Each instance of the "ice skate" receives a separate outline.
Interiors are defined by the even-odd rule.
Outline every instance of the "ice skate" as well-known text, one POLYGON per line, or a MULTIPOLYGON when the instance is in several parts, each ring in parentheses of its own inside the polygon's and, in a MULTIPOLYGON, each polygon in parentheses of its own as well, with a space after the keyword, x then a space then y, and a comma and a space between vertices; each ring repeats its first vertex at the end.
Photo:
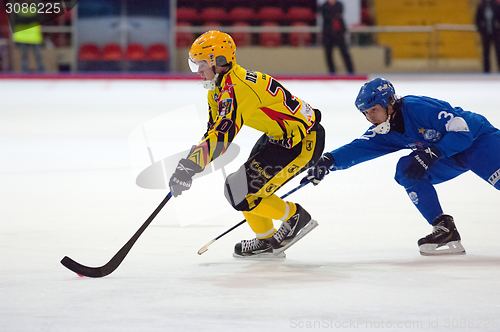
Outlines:
POLYGON ((466 253, 464 248, 461 243, 461 238, 459 233, 457 230, 452 217, 448 215, 443 214, 433 222, 433 232, 425 237, 420 239, 418 242, 419 249, 421 255, 429 256, 440 255, 462 255, 466 253))
POLYGON ((280 258, 284 258, 287 256, 282 252, 278 253, 274 252, 270 244, 268 239, 261 239, 255 238, 251 240, 243 240, 235 245, 233 256, 239 258, 268 258, 273 259, 280 258))
POLYGON ((308 212, 302 208, 299 204, 296 204, 296 213, 284 222, 282 224, 278 230, 270 239, 270 243, 273 248, 275 253, 282 252, 286 250, 311 231, 318 226, 318 223, 312 219, 308 212))

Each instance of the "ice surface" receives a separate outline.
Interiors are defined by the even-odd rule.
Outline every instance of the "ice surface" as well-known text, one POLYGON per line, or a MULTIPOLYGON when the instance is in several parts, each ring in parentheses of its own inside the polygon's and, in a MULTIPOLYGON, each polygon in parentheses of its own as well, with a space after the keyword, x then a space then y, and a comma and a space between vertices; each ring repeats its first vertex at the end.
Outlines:
MULTIPOLYGON (((230 209, 222 193, 223 173, 222 169, 195 180, 192 190, 169 202, 133 248, 121 266, 110 276, 99 279, 80 278, 58 263, 66 254, 84 265, 103 266, 132 235, 168 193, 165 189, 144 189, 136 186, 137 171, 151 163, 147 148, 149 143, 155 163, 174 152, 163 150, 171 144, 178 151, 188 150, 203 134, 190 125, 198 113, 196 128, 206 122, 206 92, 194 81, 1 80, 0 85, 0 219, 0 331, 12 332, 51 331, 279 331, 294 330, 487 331, 500 330, 500 193, 472 173, 436 187, 445 211, 454 216, 468 254, 460 257, 421 257, 415 241, 432 230, 393 179, 397 158, 408 152, 396 153, 328 176, 318 187, 307 186, 290 196, 290 200, 300 202, 318 221, 320 226, 287 252, 286 260, 272 261, 237 260, 231 256, 235 242, 254 235, 245 224, 214 243, 204 255, 195 254, 200 247, 242 219, 241 214, 230 209), (164 134, 154 119, 175 118, 164 134), (219 189, 204 195, 209 185, 219 189), (146 132, 149 140, 137 135, 146 132)), ((327 130, 327 151, 360 136, 369 125, 352 105, 363 81, 282 81, 289 91, 323 111, 323 124, 327 130)), ((390 76, 398 94, 430 95, 487 116, 494 125, 500 126, 499 104, 500 76, 390 76)), ((234 141, 242 149, 238 158, 223 169, 226 174, 237 170, 260 134, 246 126, 234 141)), ((280 191, 281 195, 299 184, 297 178, 280 191)))

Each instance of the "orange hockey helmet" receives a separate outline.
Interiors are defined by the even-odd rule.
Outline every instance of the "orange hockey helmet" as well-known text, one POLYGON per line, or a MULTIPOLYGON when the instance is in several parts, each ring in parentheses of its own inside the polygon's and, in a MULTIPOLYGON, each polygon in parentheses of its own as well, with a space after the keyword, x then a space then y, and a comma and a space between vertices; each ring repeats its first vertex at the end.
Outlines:
POLYGON ((223 32, 214 30, 210 30, 197 38, 193 43, 189 52, 189 58, 188 62, 190 67, 193 72, 198 72, 199 66, 204 65, 204 60, 211 67, 218 66, 222 66, 230 64, 235 65, 236 63, 236 55, 235 57, 236 46, 231 36, 223 32))

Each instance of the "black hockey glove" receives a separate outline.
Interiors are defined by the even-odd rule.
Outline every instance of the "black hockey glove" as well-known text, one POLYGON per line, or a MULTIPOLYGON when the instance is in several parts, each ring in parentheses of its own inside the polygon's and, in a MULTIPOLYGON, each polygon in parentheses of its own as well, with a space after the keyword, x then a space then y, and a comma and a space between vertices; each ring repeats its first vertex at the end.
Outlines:
POLYGON ((409 179, 417 180, 421 180, 424 176, 428 169, 439 159, 441 154, 439 150, 435 146, 431 146, 425 149, 413 151, 408 157, 411 157, 409 165, 403 170, 403 174, 409 179))
POLYGON ((171 177, 169 182, 169 186, 172 194, 175 197, 181 195, 183 191, 190 189, 192 182, 192 177, 197 173, 201 172, 202 170, 201 166, 188 159, 181 159, 178 164, 175 171, 171 177))
POLYGON ((301 184, 305 182, 310 181, 315 185, 319 184, 323 179, 330 171, 331 168, 335 162, 333 155, 327 152, 328 153, 323 154, 315 165, 307 171, 307 175, 301 180, 301 184))

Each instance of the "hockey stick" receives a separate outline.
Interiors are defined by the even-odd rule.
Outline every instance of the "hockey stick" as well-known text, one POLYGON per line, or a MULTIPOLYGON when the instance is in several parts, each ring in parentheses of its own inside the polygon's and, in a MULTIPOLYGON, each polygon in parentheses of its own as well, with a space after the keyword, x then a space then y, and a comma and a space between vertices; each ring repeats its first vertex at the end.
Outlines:
POLYGON ((61 260, 61 264, 81 276, 96 278, 103 277, 108 275, 118 268, 118 267, 122 262, 137 240, 165 205, 170 199, 172 195, 170 191, 160 204, 143 224, 129 240, 111 259, 108 263, 100 267, 88 267, 78 263, 72 259, 66 256, 61 260))
MULTIPOLYGON (((227 230, 223 233, 216 237, 201 248, 198 252, 199 256, 200 255, 207 251, 209 246, 216 241, 228 233, 240 226, 246 222, 246 218, 234 226, 227 230)), ((308 184, 312 182, 313 181, 308 181, 306 182, 300 184, 300 185, 293 189, 288 192, 279 198, 283 199, 290 195, 301 188, 308 184)))

